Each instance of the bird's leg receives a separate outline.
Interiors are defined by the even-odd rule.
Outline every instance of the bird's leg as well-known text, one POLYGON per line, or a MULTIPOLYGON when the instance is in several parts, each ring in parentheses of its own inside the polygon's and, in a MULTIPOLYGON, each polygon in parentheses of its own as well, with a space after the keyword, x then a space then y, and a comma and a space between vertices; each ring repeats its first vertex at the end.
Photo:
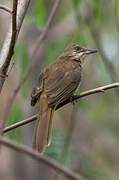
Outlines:
POLYGON ((75 105, 78 101, 79 100, 75 98, 80 96, 78 95, 74 95, 70 97, 70 100, 71 104, 75 105), (74 99, 75 99, 75 100, 74 101, 74 99))
POLYGON ((74 105, 75 105, 75 101, 73 100, 74 98, 73 97, 75 96, 71 96, 70 99, 71 104, 74 105))

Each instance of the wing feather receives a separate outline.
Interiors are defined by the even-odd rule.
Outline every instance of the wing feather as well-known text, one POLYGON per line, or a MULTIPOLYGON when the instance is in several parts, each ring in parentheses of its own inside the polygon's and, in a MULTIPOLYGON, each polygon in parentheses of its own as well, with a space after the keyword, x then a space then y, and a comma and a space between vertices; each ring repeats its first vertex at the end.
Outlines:
POLYGON ((33 88, 31 95, 31 104, 33 107, 36 103, 42 92, 43 88, 43 73, 41 73, 39 77, 39 79, 37 87, 33 88))
MULTIPOLYGON (((75 91, 78 86, 79 83, 77 81, 77 83, 72 81, 70 72, 67 73, 62 73, 62 77, 59 78, 59 75, 58 77, 55 75, 52 80, 53 81, 48 82, 46 88, 47 86, 46 91, 48 98, 49 104, 54 105, 52 106, 56 106, 56 104, 60 103, 65 100, 72 96, 73 95, 75 91)), ((58 76, 58 73, 57 74, 58 76)))

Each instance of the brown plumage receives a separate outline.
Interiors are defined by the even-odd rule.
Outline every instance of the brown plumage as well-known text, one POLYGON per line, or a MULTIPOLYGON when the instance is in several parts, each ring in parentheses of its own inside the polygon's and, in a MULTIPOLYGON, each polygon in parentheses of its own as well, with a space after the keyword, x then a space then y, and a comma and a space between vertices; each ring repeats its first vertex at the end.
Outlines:
POLYGON ((97 50, 90 50, 86 48, 83 48, 78 45, 73 45, 64 50, 64 51, 60 57, 58 57, 56 61, 52 64, 45 67, 43 71, 40 75, 37 87, 33 89, 31 96, 31 105, 35 105, 37 101, 38 105, 38 111, 39 117, 38 117, 34 131, 33 142, 33 148, 40 152, 42 152, 47 145, 49 145, 50 141, 52 125, 52 117, 57 105, 67 99, 72 98, 72 97, 81 81, 81 76, 82 62, 86 55, 97 52, 95 51, 97 50))

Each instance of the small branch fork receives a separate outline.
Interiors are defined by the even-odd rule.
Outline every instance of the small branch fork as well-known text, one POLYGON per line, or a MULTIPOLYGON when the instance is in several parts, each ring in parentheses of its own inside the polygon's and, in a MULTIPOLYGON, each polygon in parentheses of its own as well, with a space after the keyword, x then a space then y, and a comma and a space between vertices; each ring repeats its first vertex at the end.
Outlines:
MULTIPOLYGON (((97 88, 82 92, 79 96, 77 95, 73 96, 72 101, 74 101, 81 98, 94 94, 100 93, 104 92, 103 93, 107 90, 115 88, 119 88, 119 83, 113 83, 108 85, 102 86, 97 88)), ((27 124, 31 122, 36 120, 37 119, 37 115, 33 115, 35 116, 32 116, 26 119, 19 122, 15 123, 12 125, 5 128, 4 127, 3 133, 5 133, 19 127, 27 124)), ((71 100, 69 99, 65 101, 57 106, 57 110, 58 109, 71 102, 71 100)))
POLYGON ((57 162, 56 161, 51 159, 47 157, 42 156, 42 155, 35 151, 30 148, 23 145, 16 144, 14 141, 11 141, 5 138, 1 138, 0 141, 0 142, 2 145, 12 149, 20 153, 23 153, 33 158, 47 166, 52 169, 56 171, 56 172, 61 174, 69 179, 76 180, 87 180, 81 176, 80 175, 75 173, 62 165, 61 165, 57 162))

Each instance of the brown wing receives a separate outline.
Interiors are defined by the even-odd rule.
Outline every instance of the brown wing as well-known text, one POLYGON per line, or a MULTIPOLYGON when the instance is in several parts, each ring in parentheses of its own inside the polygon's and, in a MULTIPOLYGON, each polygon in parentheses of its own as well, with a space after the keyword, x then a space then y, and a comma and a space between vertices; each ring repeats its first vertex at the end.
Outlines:
POLYGON ((80 74, 79 72, 75 73, 71 71, 68 72, 62 71, 59 69, 57 69, 57 71, 56 69, 52 75, 52 77, 48 78, 46 84, 46 88, 45 88, 48 98, 49 104, 53 105, 51 106, 55 106, 59 103, 60 103, 69 98, 73 95, 76 89, 79 84, 80 78, 80 74), (75 79, 77 80, 75 82, 74 78, 75 79), (78 79, 75 78, 77 78, 78 76, 78 79))
POLYGON ((36 103, 42 92, 43 88, 43 76, 44 76, 42 72, 39 77, 38 86, 34 88, 33 89, 31 95, 31 104, 33 107, 36 103))

